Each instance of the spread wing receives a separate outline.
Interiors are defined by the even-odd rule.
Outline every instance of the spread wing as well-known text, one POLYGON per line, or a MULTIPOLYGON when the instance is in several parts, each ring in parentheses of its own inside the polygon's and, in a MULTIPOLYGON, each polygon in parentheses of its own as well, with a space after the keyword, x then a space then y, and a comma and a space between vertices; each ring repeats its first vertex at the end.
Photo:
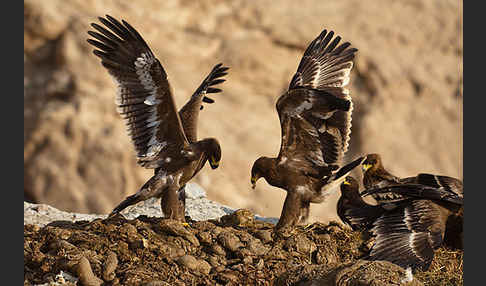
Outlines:
POLYGON ((448 192, 456 195, 463 198, 463 185, 462 181, 452 177, 436 175, 431 174, 421 173, 416 178, 416 183, 437 188, 441 188, 448 192))
POLYGON ((371 195, 378 198, 379 203, 387 203, 394 202, 410 198, 413 199, 424 199, 447 202, 453 203, 459 205, 463 205, 463 197, 442 187, 434 187, 418 184, 402 184, 398 185, 392 185, 384 187, 367 189, 361 193, 362 196, 371 195))
POLYGON ((190 143, 197 141, 197 126, 199 111, 203 109, 202 101, 210 104, 215 101, 205 95, 209 93, 218 93, 222 91, 221 89, 212 87, 225 81, 222 77, 226 75, 229 68, 224 66, 220 63, 214 67, 198 88, 196 90, 189 100, 181 109, 179 113, 184 131, 190 143))
POLYGON ((442 242, 442 232, 445 225, 440 220, 440 212, 430 201, 422 200, 415 200, 392 211, 387 212, 378 218, 373 224, 372 232, 376 237, 376 241, 369 255, 370 260, 386 260, 406 268, 410 266, 414 269, 419 268, 427 270, 434 256, 434 249, 438 248, 442 242))
POLYGON ((98 32, 92 31, 87 33, 95 39, 88 39, 88 43, 99 49, 92 52, 101 59, 101 63, 108 71, 117 85, 117 93, 116 98, 117 110, 125 122, 130 137, 137 153, 138 163, 147 168, 155 168, 160 166, 160 160, 166 157, 175 150, 179 150, 188 144, 177 111, 165 70, 139 33, 129 24, 122 19, 122 23, 107 14, 106 19, 99 17, 100 22, 107 28, 92 22, 91 26, 98 32))
POLYGON ((325 29, 308 47, 291 82, 288 92, 281 96, 277 102, 277 106, 282 130, 282 139, 279 157, 280 162, 285 162, 311 175, 319 176, 328 175, 338 168, 348 147, 351 122, 352 103, 348 90, 343 87, 349 82, 349 73, 353 65, 352 61, 357 50, 349 47, 350 43, 344 43, 337 47, 341 37, 337 37, 331 42, 333 32, 328 33, 325 29))
POLYGON ((353 107, 349 92, 345 87, 349 82, 349 75, 353 65, 353 61, 357 48, 350 48, 351 44, 347 42, 338 45, 342 37, 337 36, 332 40, 334 32, 324 29, 318 37, 314 39, 305 51, 297 70, 290 83, 289 90, 301 87, 320 90, 328 92, 337 97, 348 100, 350 104, 349 110, 337 110, 327 121, 327 125, 337 129, 335 133, 339 132, 341 138, 339 140, 341 144, 337 151, 343 154, 347 151, 349 144, 351 129, 351 118, 353 107))
POLYGON ((280 152, 278 158, 280 162, 288 164, 305 172, 317 176, 331 175, 331 171, 338 169, 341 157, 337 147, 341 144, 340 135, 338 129, 331 129, 327 128, 325 116, 335 110, 349 108, 349 101, 334 96, 328 93, 316 90, 301 89, 291 91, 280 97, 277 103, 277 110, 279 115, 282 132, 282 139, 280 152))

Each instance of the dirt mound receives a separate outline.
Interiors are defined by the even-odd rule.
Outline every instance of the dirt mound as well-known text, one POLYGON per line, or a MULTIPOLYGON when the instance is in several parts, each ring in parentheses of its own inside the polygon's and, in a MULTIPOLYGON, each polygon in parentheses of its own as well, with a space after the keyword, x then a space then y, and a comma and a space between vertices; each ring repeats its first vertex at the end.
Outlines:
MULTIPOLYGON (((370 242, 366 234, 349 230, 336 223, 326 225, 317 223, 304 227, 284 229, 274 233, 273 224, 256 220, 250 211, 243 209, 217 220, 199 221, 188 220, 190 225, 185 226, 178 222, 166 219, 141 216, 131 221, 119 216, 105 220, 97 219, 91 222, 78 222, 56 221, 42 228, 32 225, 24 225, 24 284, 29 285, 59 281, 59 274, 67 272, 79 278, 83 285, 118 285, 311 285, 314 281, 320 285, 382 285, 398 284, 406 279, 405 270, 388 262, 369 262, 358 259, 369 250, 370 242)), ((462 284, 462 251, 452 251, 440 249, 429 272, 419 273, 423 282, 436 281, 425 285, 462 284)), ((415 278, 409 285, 422 285, 415 278)))

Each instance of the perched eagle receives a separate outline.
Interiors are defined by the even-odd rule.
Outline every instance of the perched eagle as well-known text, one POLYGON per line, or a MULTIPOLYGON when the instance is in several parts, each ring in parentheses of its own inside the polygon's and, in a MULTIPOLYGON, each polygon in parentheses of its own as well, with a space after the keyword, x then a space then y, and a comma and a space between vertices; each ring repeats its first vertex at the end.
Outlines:
POLYGON ((214 137, 197 141, 197 122, 202 102, 210 103, 215 102, 206 94, 222 92, 220 89, 212 87, 225 81, 223 77, 228 69, 221 64, 217 64, 178 113, 176 107, 166 72, 141 35, 126 21, 121 22, 106 14, 106 19, 101 17, 97 18, 105 27, 94 23, 90 25, 97 31, 87 31, 95 39, 87 39, 88 43, 98 48, 92 52, 100 58, 102 63, 114 80, 117 88, 116 99, 117 110, 126 123, 128 133, 135 148, 138 164, 149 169, 154 169, 154 174, 141 188, 136 194, 128 197, 113 210, 111 215, 119 212, 129 206, 152 197, 161 197, 161 210, 166 217, 185 222, 185 197, 184 188, 186 183, 197 174, 208 160, 213 169, 217 168, 221 157, 221 147, 214 137))
POLYGON ((258 179, 262 177, 271 185, 287 190, 287 194, 277 228, 305 222, 308 217, 310 203, 321 203, 330 194, 330 190, 339 186, 347 173, 360 164, 364 158, 359 158, 338 171, 348 147, 348 143, 351 130, 351 115, 353 107, 349 92, 345 87, 349 81, 349 74, 352 68, 356 49, 351 47, 349 42, 338 45, 341 39, 338 35, 333 40, 334 32, 323 30, 321 34, 310 43, 303 56, 297 70, 290 83, 289 90, 279 97, 276 106, 280 121, 281 129, 281 148, 277 158, 260 157, 254 162, 251 172, 251 182, 254 189, 258 179))

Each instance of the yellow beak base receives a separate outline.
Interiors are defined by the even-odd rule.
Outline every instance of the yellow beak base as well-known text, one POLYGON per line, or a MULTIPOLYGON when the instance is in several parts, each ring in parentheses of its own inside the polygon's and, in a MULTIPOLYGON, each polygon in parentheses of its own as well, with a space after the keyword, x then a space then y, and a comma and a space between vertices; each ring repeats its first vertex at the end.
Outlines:
POLYGON ((368 169, 372 167, 372 165, 370 164, 363 164, 362 167, 363 171, 367 171, 368 169))
POLYGON ((214 169, 218 168, 219 166, 219 161, 216 161, 214 157, 211 157, 210 162, 211 168, 214 169))
POLYGON ((257 188, 256 187, 257 180, 259 179, 259 176, 252 176, 251 180, 252 188, 253 189, 257 188))

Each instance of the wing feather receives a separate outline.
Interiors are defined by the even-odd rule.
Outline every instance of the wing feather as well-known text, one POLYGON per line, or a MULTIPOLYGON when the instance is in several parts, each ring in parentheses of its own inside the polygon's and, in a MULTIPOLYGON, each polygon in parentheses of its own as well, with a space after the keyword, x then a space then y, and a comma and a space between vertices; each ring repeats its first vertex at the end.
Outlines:
POLYGON ((97 31, 88 31, 88 34, 94 38, 86 40, 97 49, 92 52, 100 58, 102 63, 114 80, 117 86, 117 93, 115 101, 119 113, 124 120, 127 128, 127 132, 131 139, 136 151, 139 165, 149 168, 155 168, 161 166, 155 162, 168 155, 171 151, 182 148, 188 144, 175 104, 166 72, 143 38, 130 24, 123 20, 121 22, 106 14, 106 19, 101 17, 97 18, 104 26, 94 23, 90 25, 97 31))
POLYGON ((337 170, 342 161, 344 155, 343 140, 343 135, 340 129, 328 120, 338 111, 348 111, 351 105, 350 101, 335 96, 324 91, 304 88, 300 88, 292 90, 281 96, 277 102, 277 109, 281 123, 282 133, 282 139, 279 160, 288 159, 288 163, 308 174, 318 176, 329 175, 331 171, 337 170))
POLYGON ((299 64, 297 71, 293 77, 288 90, 302 87, 306 87, 314 89, 324 90, 329 87, 336 87, 343 88, 349 81, 349 74, 353 66, 353 60, 357 49, 350 48, 350 43, 346 42, 337 47, 342 37, 337 36, 331 43, 331 40, 334 35, 333 31, 328 32, 324 29, 319 36, 313 40, 306 50, 299 64))
POLYGON ((463 197, 442 187, 434 187, 418 184, 398 184, 396 185, 391 185, 383 187, 374 188, 370 188, 361 193, 362 196, 372 195, 380 199, 381 202, 403 200, 410 198, 419 199, 424 199, 454 203, 458 205, 463 205, 463 197))
POLYGON ((430 201, 422 200, 416 200, 401 206, 390 212, 386 212, 373 223, 372 233, 376 236, 376 241, 369 255, 370 260, 386 260, 394 263, 406 268, 410 266, 414 269, 420 268, 427 270, 434 256, 434 249, 438 247, 442 241, 442 235, 435 230, 441 229, 443 224, 440 220, 440 212, 432 205, 430 201))
POLYGON ((181 109, 179 113, 184 131, 190 143, 197 141, 197 126, 199 111, 203 108, 202 101, 210 104, 215 101, 205 95, 211 93, 218 93, 222 91, 221 89, 212 87, 225 81, 222 77, 226 76, 229 67, 224 67, 222 63, 215 65, 209 74, 203 81, 193 94, 189 100, 181 109))
POLYGON ((443 188, 446 191, 456 195, 463 198, 463 185, 462 181, 452 177, 436 175, 430 174, 422 173, 417 175, 416 179, 416 183, 433 187, 443 188))
MULTIPOLYGON (((339 167, 348 149, 351 130, 351 116, 353 107, 349 91, 343 87, 349 82, 349 73, 353 66, 353 60, 357 49, 349 47, 352 45, 348 42, 339 45, 341 37, 334 37, 334 31, 323 30, 320 35, 309 44, 290 83, 288 92, 280 97, 277 104, 282 130, 282 142, 279 157, 294 158, 299 161, 306 161, 304 171, 313 173, 317 169, 317 175, 328 174, 339 167), (297 143, 305 145, 307 149, 299 148, 297 143), (284 127, 284 123, 289 126, 284 127)), ((299 162, 298 165, 302 167, 303 163, 299 162)))

